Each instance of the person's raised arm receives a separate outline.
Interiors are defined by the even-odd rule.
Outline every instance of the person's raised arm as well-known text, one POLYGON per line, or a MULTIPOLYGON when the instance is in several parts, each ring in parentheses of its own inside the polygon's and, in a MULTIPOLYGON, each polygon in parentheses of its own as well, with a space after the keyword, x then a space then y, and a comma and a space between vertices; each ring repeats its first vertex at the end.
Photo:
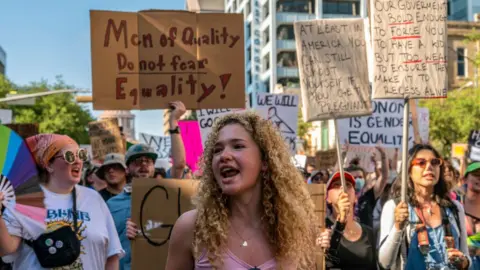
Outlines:
POLYGON ((170 102, 169 105, 172 108, 169 121, 170 127, 169 134, 170 132, 171 142, 172 159, 171 178, 183 178, 183 172, 185 168, 186 164, 186 156, 184 144, 178 126, 178 122, 183 115, 185 114, 186 110, 185 105, 180 101, 176 101, 174 102, 170 102))
MULTIPOLYGON (((389 177, 389 166, 387 157, 385 151, 382 147, 378 146, 375 148, 380 152, 381 156, 381 170, 380 175, 377 179, 374 186, 374 192, 375 198, 379 198, 382 194, 384 191, 386 185, 387 185, 389 177)), ((375 166, 376 168, 376 163, 375 166)))
POLYGON ((195 226, 195 222, 197 217, 197 210, 193 210, 182 214, 176 222, 173 228, 171 236, 169 242, 169 246, 166 266, 164 270, 190 270, 194 269, 194 263, 193 250, 192 250, 195 226))
MULTIPOLYGON (((21 239, 19 236, 11 235, 8 230, 7 225, 2 215, 0 215, 0 256, 8 255, 13 253, 17 250, 21 243, 21 239)), ((21 228, 19 224, 16 224, 19 226, 15 226, 16 223, 13 216, 11 217, 6 217, 12 220, 11 224, 14 224, 12 229, 18 231, 19 234, 21 234, 21 228)), ((3 202, 4 196, 2 192, 0 192, 0 213, 2 210, 3 206, 1 203, 3 202)))

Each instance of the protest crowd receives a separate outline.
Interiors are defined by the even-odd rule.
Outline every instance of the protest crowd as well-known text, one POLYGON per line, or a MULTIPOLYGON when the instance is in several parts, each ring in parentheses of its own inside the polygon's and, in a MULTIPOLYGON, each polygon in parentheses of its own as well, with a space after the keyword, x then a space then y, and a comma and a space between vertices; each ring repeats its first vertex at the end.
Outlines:
POLYGON ((166 137, 139 132, 138 140, 127 140, 118 119, 101 119, 84 126, 91 144, 86 147, 62 132, 25 134, 11 126, 0 124, 0 269, 31 270, 42 269, 131 270, 156 269, 179 270, 205 269, 248 270, 298 269, 357 270, 467 270, 480 270, 480 154, 480 131, 472 130, 469 142, 460 155, 445 156, 429 142, 428 108, 418 108, 415 99, 447 99, 446 61, 440 56, 446 51, 441 42, 431 42, 432 36, 440 40, 446 29, 441 20, 427 21, 447 15, 442 0, 437 3, 377 1, 372 6, 372 53, 376 65, 368 67, 364 19, 295 21, 294 26, 302 95, 261 92, 245 93, 243 17, 236 14, 202 14, 154 10, 135 12, 91 11, 93 105, 95 110, 138 110, 161 109, 168 111, 166 137), (322 150, 316 149, 311 157, 298 149, 298 117, 300 108, 304 122, 333 121, 335 142, 322 150), (411 21, 387 23, 399 9, 411 21), (184 120, 187 111, 195 111, 196 119, 184 120), (126 33, 137 26, 142 35, 126 33), (137 62, 126 60, 137 55, 137 62))
MULTIPOLYGON (((313 269, 315 245, 324 249, 325 269, 419 269, 416 265, 429 269, 479 269, 478 239, 480 187, 480 162, 469 162, 467 157, 451 162, 444 158, 429 144, 416 144, 408 151, 408 201, 401 202, 397 150, 393 159, 389 159, 384 148, 379 145, 370 160, 375 170, 369 173, 359 165, 359 158, 350 159, 344 170, 346 188, 342 188, 339 166, 319 168, 311 162, 301 166, 292 159, 288 146, 274 125, 254 112, 232 113, 218 119, 207 139, 199 170, 192 175, 186 164, 186 153, 178 123, 186 110, 183 102, 172 102, 170 115, 171 163, 164 167, 155 166, 158 154, 150 145, 139 143, 130 146, 125 153, 108 153, 101 164, 93 164, 87 152, 68 136, 60 134, 38 134, 25 140, 39 171, 39 182, 44 193, 48 225, 61 217, 66 222, 76 216, 81 234, 81 251, 67 269, 131 269, 132 257, 131 242, 142 235, 138 225, 132 221, 132 180, 141 181, 145 178, 170 179, 193 179, 199 182, 197 195, 193 198, 195 209, 184 213, 177 219, 170 236, 166 269, 209 269, 219 262, 227 269, 280 269, 313 269), (312 201, 307 190, 308 185, 325 185, 325 230, 313 225, 317 222, 312 201)), ((5 269, 37 269, 46 262, 40 262, 29 231, 11 208, 4 209, 0 223, 0 249, 5 269)), ((342 158, 346 160, 350 145, 346 144, 342 150, 342 158)), ((162 211, 162 205, 158 205, 157 211, 162 211)))

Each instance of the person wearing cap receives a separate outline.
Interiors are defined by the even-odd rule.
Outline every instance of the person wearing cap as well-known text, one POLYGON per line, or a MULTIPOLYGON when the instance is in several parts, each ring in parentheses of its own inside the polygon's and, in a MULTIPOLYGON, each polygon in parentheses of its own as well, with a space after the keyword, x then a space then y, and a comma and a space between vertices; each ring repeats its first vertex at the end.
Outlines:
MULTIPOLYGON (((139 234, 138 226, 130 220, 131 216, 131 185, 126 185, 123 192, 107 201, 108 206, 114 219, 116 228, 123 247, 125 251, 125 255, 120 261, 120 270, 131 270, 131 256, 130 241, 134 239, 139 234)), ((158 156, 155 150, 151 147, 145 144, 137 144, 130 147, 127 151, 125 158, 128 179, 143 178, 155 178, 155 164, 158 156)), ((170 102, 169 105, 172 109, 170 116, 170 128, 172 159, 171 178, 182 178, 183 170, 186 165, 185 150, 178 125, 178 121, 186 111, 184 104, 179 101, 174 102, 170 102)))
POLYGON ((329 174, 327 170, 323 169, 324 170, 314 171, 313 171, 307 181, 308 184, 325 184, 328 182, 329 178, 329 174))
POLYGON ((464 200, 464 204, 466 219, 465 219, 468 238, 469 253, 472 259, 472 269, 480 269, 480 199, 480 162, 473 162, 467 166, 465 173, 466 191, 464 200))
POLYGON ((106 201, 122 192, 127 181, 126 178, 126 173, 125 156, 121 154, 115 153, 110 153, 105 156, 103 164, 100 167, 96 172, 96 174, 100 179, 104 179, 108 185, 103 189, 99 191, 99 192, 103 199, 106 201))
POLYGON ((344 192, 341 182, 341 174, 337 171, 327 183, 327 204, 329 212, 326 221, 327 228, 331 228, 326 235, 322 235, 320 240, 322 247, 326 249, 326 269, 373 270, 377 270, 375 244, 372 228, 355 221, 354 212, 355 203, 357 200, 355 193, 355 178, 348 172, 344 173, 346 187, 344 192))
POLYGON ((99 191, 107 187, 106 181, 98 177, 96 173, 100 166, 96 164, 90 164, 88 165, 88 166, 85 170, 83 177, 83 179, 84 185, 88 187, 97 191, 99 191))

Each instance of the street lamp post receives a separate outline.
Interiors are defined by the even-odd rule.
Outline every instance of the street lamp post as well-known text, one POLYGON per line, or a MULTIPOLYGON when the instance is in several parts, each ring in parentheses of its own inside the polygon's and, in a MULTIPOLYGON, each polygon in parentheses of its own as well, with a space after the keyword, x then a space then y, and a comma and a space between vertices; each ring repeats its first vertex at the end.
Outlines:
POLYGON ((33 98, 50 95, 66 93, 89 93, 91 92, 87 90, 67 89, 60 89, 62 90, 47 91, 38 93, 28 94, 18 95, 4 98, 0 98, 0 103, 6 102, 10 102, 27 99, 33 98))

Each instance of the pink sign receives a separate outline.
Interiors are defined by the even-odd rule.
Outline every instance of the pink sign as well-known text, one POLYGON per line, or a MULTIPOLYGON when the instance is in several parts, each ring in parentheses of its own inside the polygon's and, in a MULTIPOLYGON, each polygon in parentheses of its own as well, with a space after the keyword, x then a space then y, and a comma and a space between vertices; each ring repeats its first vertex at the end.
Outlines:
POLYGON ((181 132, 182 139, 185 147, 186 155, 186 162, 193 172, 197 171, 198 168, 197 163, 203 152, 202 141, 200 133, 200 129, 198 121, 193 120, 185 120, 183 121, 179 121, 179 125, 181 132))

